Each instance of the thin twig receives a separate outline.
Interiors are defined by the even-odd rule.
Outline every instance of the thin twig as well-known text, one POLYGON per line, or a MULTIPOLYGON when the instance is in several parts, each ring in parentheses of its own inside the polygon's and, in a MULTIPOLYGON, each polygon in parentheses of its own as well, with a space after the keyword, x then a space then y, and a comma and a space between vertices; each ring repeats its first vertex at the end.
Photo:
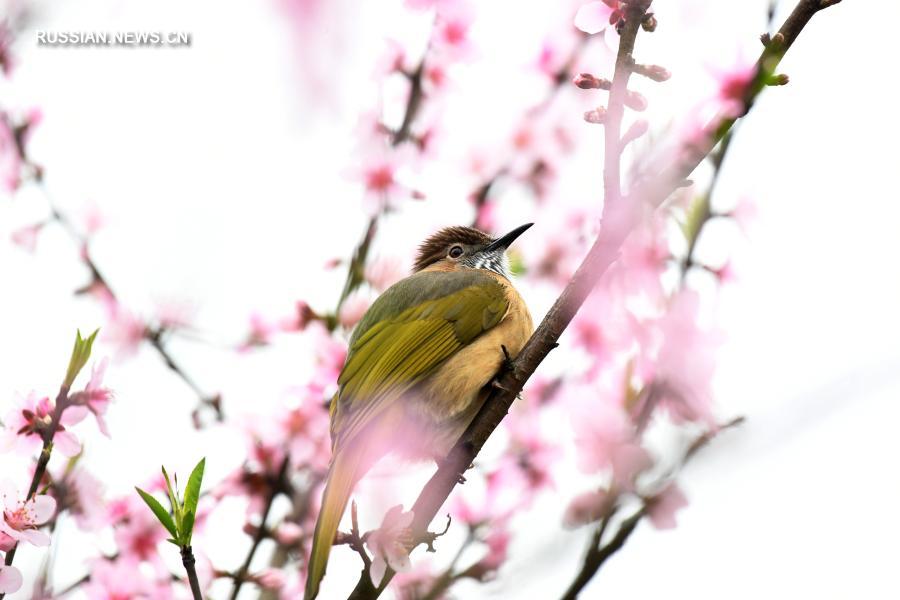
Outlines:
POLYGON ((287 453, 282 462, 275 480, 273 481, 262 512, 259 525, 256 531, 250 548, 242 565, 234 576, 234 585, 230 596, 231 600, 236 599, 247 577, 252 561, 260 544, 268 533, 266 523, 275 498, 285 489, 285 483, 290 462, 287 453))
POLYGON ((181 549, 182 562, 187 574, 190 587, 192 594, 194 600, 202 600, 202 595, 195 566, 195 558, 193 554, 191 546, 182 546, 181 549))

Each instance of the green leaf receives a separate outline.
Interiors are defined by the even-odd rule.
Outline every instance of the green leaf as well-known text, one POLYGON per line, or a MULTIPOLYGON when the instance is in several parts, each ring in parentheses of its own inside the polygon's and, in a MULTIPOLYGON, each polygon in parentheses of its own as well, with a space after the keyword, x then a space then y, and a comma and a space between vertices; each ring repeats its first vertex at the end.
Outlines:
POLYGON ((192 531, 195 519, 195 515, 193 511, 189 510, 185 514, 183 519, 182 528, 180 532, 180 545, 185 546, 189 546, 191 543, 192 535, 192 531))
POLYGON ((197 463, 190 476, 185 490, 184 507, 186 511, 190 511, 196 514, 205 466, 205 457, 197 463))
POLYGON ((96 329, 87 339, 82 338, 80 330, 77 330, 75 342, 64 382, 64 386, 68 388, 71 387, 75 379, 90 357, 93 343, 100 329, 96 329))
POLYGON ((160 522, 173 537, 177 537, 176 527, 171 516, 164 508, 153 496, 139 488, 135 487, 137 492, 145 502, 160 522))
POLYGON ((175 521, 180 529, 182 518, 182 508, 173 488, 167 472, 162 465, 161 469, 166 482, 167 491, 170 502, 175 517, 175 521))
POLYGON ((177 540, 176 540, 172 538, 167 538, 166 541, 172 544, 180 547, 180 545, 177 540))

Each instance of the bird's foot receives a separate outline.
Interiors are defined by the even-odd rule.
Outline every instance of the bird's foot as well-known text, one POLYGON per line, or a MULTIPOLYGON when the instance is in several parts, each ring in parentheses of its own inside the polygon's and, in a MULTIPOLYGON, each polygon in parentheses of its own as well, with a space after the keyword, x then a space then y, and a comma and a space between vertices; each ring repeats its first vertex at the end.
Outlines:
POLYGON ((501 345, 501 349, 503 353, 504 357, 502 364, 502 371, 512 370, 513 366, 513 360, 510 355, 508 350, 505 345, 501 345))

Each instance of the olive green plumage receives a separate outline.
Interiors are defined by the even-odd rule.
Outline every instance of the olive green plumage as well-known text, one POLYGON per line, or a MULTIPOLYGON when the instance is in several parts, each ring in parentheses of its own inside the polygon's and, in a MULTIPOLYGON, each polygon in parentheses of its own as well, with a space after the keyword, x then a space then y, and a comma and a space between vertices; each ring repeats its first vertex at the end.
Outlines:
POLYGON ((310 600, 317 595, 320 581, 324 574, 333 539, 354 485, 378 457, 369 456, 377 445, 371 440, 389 438, 395 431, 378 428, 379 418, 433 372, 440 364, 499 323, 510 306, 503 287, 494 277, 479 269, 466 268, 450 272, 425 271, 414 274, 386 290, 372 305, 356 328, 351 338, 346 363, 338 379, 339 389, 331 405, 333 455, 308 567, 306 597, 310 600))

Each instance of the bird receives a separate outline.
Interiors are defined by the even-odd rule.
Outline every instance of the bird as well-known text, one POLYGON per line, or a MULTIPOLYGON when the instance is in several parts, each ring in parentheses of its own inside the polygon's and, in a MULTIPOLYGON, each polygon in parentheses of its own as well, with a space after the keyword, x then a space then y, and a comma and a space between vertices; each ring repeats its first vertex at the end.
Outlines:
POLYGON ((419 247, 411 275, 390 286, 372 304, 351 333, 346 360, 338 379, 338 388, 329 405, 332 454, 308 563, 305 599, 317 597, 333 542, 354 487, 377 460, 392 451, 405 458, 442 460, 465 431, 484 402, 503 362, 515 358, 533 332, 533 322, 526 304, 513 285, 506 249, 530 226, 529 222, 496 239, 473 227, 449 226, 428 237, 419 247))

